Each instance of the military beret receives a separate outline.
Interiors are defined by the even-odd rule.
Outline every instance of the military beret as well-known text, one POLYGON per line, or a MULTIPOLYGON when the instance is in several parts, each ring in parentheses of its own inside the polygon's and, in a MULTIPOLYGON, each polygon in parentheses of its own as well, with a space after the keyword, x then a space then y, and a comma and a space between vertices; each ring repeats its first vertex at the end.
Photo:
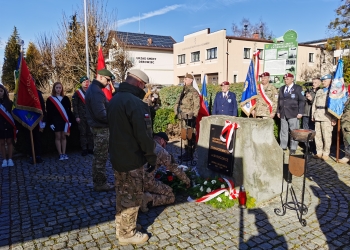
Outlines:
POLYGON ((103 76, 107 76, 111 77, 114 76, 109 70, 105 69, 100 69, 102 70, 98 70, 97 73, 98 74, 103 76))
POLYGON ((80 78, 80 83, 84 82, 84 81, 88 80, 87 76, 84 76, 80 78))
POLYGON ((149 78, 142 70, 138 69, 132 69, 130 70, 129 70, 127 74, 133 77, 134 78, 135 78, 142 81, 146 84, 150 83, 149 82, 149 78))
POLYGON ((323 78, 322 76, 320 80, 323 80, 321 81, 328 79, 332 79, 332 75, 331 74, 327 74, 323 76, 323 78))
POLYGON ((227 81, 225 81, 221 83, 220 86, 229 85, 231 84, 227 81))
POLYGON ((284 78, 289 77, 294 78, 294 75, 290 73, 286 73, 284 76, 284 78))
POLYGON ((260 77, 269 76, 270 76, 270 73, 269 72, 265 72, 261 74, 260 77))
POLYGON ((194 79, 193 75, 186 73, 185 78, 187 78, 194 79))
POLYGON ((169 139, 166 133, 164 132, 157 132, 159 133, 155 133, 154 136, 157 136, 164 139, 164 140, 168 142, 169 140, 169 139))

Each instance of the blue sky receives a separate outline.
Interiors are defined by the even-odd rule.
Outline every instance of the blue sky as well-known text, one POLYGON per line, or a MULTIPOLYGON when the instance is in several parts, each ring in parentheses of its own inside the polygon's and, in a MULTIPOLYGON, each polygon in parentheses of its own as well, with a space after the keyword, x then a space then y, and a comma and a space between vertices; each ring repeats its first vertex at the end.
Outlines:
MULTIPOLYGON (((231 27, 233 22, 238 24, 245 16, 254 24, 262 19, 268 26, 275 36, 282 36, 288 29, 294 29, 298 34, 298 42, 327 38, 327 26, 335 17, 335 9, 341 4, 341 0, 169 0, 165 1, 155 0, 148 1, 136 0, 123 1, 119 0, 98 0, 106 3, 111 13, 115 13, 118 23, 118 30, 122 31, 146 33, 150 34, 171 36, 178 42, 183 41, 183 36, 209 27, 213 31, 227 29, 227 35, 232 35, 231 27)), ((58 31, 58 25, 62 20, 63 12, 69 17, 76 10, 83 7, 84 0, 0 0, 1 11, 0 20, 0 65, 3 61, 4 46, 16 25, 21 37, 25 42, 25 46, 31 41, 35 42, 41 34, 58 31)))

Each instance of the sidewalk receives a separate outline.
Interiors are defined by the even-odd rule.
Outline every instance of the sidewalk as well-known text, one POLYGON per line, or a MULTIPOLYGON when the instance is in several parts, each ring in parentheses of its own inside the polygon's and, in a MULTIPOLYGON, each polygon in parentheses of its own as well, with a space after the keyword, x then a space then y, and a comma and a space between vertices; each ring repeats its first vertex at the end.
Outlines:
MULTIPOLYGON (((237 207, 226 210, 217 210, 205 204, 188 203, 185 196, 177 196, 175 205, 153 208, 146 214, 139 213, 139 222, 150 235, 150 240, 137 249, 304 249, 350 249, 350 165, 337 164, 331 159, 326 162, 312 159, 310 162, 308 178, 306 182, 305 202, 309 211, 304 217, 307 223, 305 227, 300 225, 295 211, 288 210, 285 216, 277 216, 274 212, 274 208, 281 208, 280 196, 261 207, 249 210, 242 210, 237 207)), ((101 193, 94 192, 91 177, 91 168, 92 156, 81 157, 79 152, 69 154, 70 159, 66 161, 58 161, 56 155, 44 157, 45 162, 36 166, 26 163, 26 158, 15 159, 15 167, 1 168, 0 239, 0 250, 11 249, 136 249, 133 245, 121 247, 115 237, 114 217, 115 213, 115 192, 101 193)), ((109 161, 107 166, 109 182, 113 183, 113 172, 109 161)), ((293 184, 296 189, 301 188, 302 178, 293 178, 293 184)), ((169 152, 178 153, 178 149, 170 147, 169 152)))

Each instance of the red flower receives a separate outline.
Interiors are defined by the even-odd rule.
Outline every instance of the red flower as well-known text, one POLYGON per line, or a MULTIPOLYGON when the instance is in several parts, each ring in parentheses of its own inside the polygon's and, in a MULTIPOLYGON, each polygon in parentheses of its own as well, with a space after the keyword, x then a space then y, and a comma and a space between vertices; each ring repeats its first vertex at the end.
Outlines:
POLYGON ((167 176, 168 181, 171 181, 169 182, 173 181, 173 176, 167 176))
POLYGON ((218 182, 219 181, 222 183, 224 183, 224 179, 222 178, 218 178, 218 182))
POLYGON ((157 179, 158 179, 162 176, 160 174, 156 174, 155 177, 157 179))

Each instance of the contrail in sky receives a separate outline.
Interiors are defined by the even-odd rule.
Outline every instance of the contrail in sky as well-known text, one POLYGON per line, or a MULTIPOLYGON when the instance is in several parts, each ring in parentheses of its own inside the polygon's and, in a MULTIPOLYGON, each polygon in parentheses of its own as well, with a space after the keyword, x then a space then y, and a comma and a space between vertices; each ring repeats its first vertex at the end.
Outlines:
POLYGON ((129 23, 136 22, 140 20, 146 19, 154 16, 161 15, 162 15, 168 12, 176 9, 182 6, 183 5, 170 5, 172 6, 167 6, 164 8, 150 12, 142 14, 141 16, 136 16, 124 19, 117 21, 118 28, 129 23))

